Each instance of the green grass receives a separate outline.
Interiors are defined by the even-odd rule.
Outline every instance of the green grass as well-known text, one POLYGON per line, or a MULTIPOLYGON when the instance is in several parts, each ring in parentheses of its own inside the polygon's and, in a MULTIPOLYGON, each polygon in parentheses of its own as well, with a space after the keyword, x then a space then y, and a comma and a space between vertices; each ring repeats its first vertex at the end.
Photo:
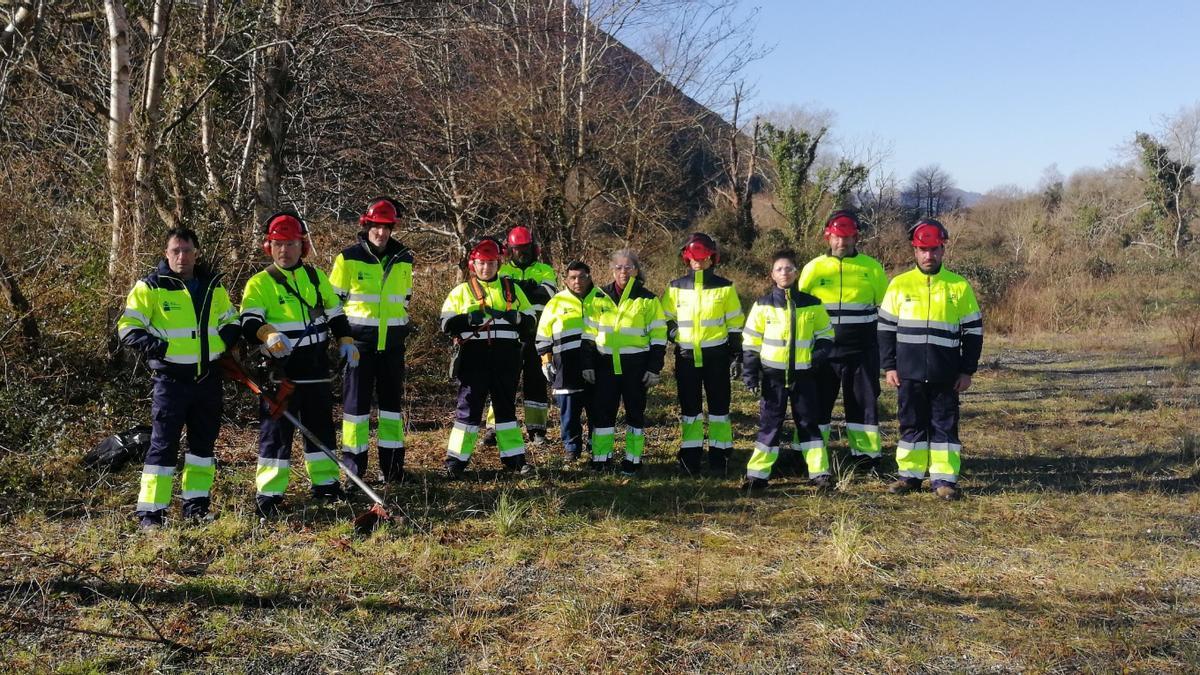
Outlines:
MULTIPOLYGON (((494 450, 481 449, 466 480, 449 483, 435 476, 446 434, 439 427, 410 434, 411 481, 387 493, 409 520, 357 537, 348 522, 366 503, 319 507, 307 502, 303 477, 294 481, 285 519, 260 525, 252 510, 254 428, 231 420, 219 443, 218 520, 202 526, 173 521, 159 533, 139 533, 130 515, 136 492, 137 468, 101 477, 83 471, 67 450, 4 456, 0 528, 0 661, 6 671, 464 672, 766 672, 1189 671, 1200 667, 1200 464, 1195 433, 1198 393, 1153 356, 1077 354, 1006 365, 1003 350, 986 356, 1000 368, 982 370, 963 402, 964 501, 944 504, 927 493, 887 496, 883 481, 839 471, 839 493, 819 496, 799 476, 779 476, 761 498, 738 492, 736 470, 726 478, 677 478, 672 467, 675 430, 668 385, 657 390, 649 425, 647 475, 632 480, 565 466, 549 448, 538 453, 536 477, 501 475, 494 450)), ((750 395, 735 388, 737 463, 748 458, 755 408, 750 395)), ((893 417, 884 425, 886 456, 896 443, 893 417)), ((894 393, 887 391, 883 408, 894 411, 894 393)))

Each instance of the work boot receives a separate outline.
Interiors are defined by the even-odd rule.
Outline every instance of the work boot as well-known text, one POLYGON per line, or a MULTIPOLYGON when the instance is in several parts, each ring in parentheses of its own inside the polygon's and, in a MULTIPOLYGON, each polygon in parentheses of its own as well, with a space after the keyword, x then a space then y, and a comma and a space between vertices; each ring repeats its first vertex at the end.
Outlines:
POLYGON ((952 501, 961 498, 962 492, 958 487, 956 483, 938 481, 938 483, 934 488, 935 495, 943 500, 952 501))
POLYGON ((815 477, 810 480, 810 484, 816 488, 818 492, 832 492, 835 486, 832 477, 828 474, 823 474, 815 477))
POLYGON ((879 464, 880 458, 866 455, 859 455, 854 457, 855 465, 854 469, 856 473, 865 476, 879 476, 879 464))
POLYGON ((206 497, 198 497, 184 500, 182 506, 182 514, 184 518, 194 521, 200 521, 211 520, 210 515, 210 499, 206 497))
POLYGON ((921 479, 910 477, 903 477, 889 484, 887 490, 889 494, 903 494, 920 488, 921 483, 921 479))
POLYGON ((728 468, 728 464, 729 450, 724 448, 709 448, 707 456, 708 462, 708 468, 710 475, 720 478, 725 476, 728 468))
POLYGON ((564 460, 565 464, 569 465, 573 465, 580 459, 581 455, 580 450, 567 450, 564 456, 564 460))
POLYGON ((276 496, 258 496, 256 499, 256 514, 262 519, 273 519, 279 516, 282 497, 276 496))
POLYGON ((702 468, 702 448, 681 448, 678 455, 678 469, 680 474, 689 477, 700 477, 702 468))
POLYGON ((467 462, 453 457, 449 457, 444 461, 443 468, 443 473, 445 477, 451 480, 455 480, 460 479, 463 475, 467 466, 467 462))
POLYGON ((407 474, 403 468, 397 468, 393 466, 388 472, 382 472, 378 475, 378 479, 380 482, 393 483, 404 483, 407 474))
POLYGON ((589 463, 590 470, 595 473, 604 473, 608 471, 610 466, 608 460, 594 460, 589 463))
POLYGON ((527 463, 526 456, 523 452, 522 454, 501 458, 503 469, 507 472, 513 472, 522 475, 527 475, 533 471, 532 466, 527 463))
POLYGON ((751 495, 760 494, 765 491, 769 484, 768 479, 757 477, 753 477, 747 476, 739 488, 751 495))
POLYGON ((628 459, 622 459, 620 467, 620 472, 622 476, 629 477, 635 477, 641 472, 641 464, 632 462, 628 459))
POLYGON ((162 527, 164 522, 164 512, 160 509, 159 511, 145 512, 141 515, 139 522, 139 528, 144 531, 156 530, 162 527))
POLYGON ((312 487, 311 494, 312 498, 330 503, 347 501, 347 495, 344 489, 340 483, 335 482, 329 484, 312 487))
POLYGON ((533 475, 535 472, 535 468, 533 465, 526 462, 524 463, 516 470, 519 475, 524 477, 533 475))
POLYGON ((482 435, 482 440, 485 446, 490 447, 495 447, 497 444, 495 427, 486 427, 482 435))
POLYGON ((546 432, 542 429, 533 429, 529 431, 529 443, 534 446, 541 446, 545 444, 547 440, 546 432))

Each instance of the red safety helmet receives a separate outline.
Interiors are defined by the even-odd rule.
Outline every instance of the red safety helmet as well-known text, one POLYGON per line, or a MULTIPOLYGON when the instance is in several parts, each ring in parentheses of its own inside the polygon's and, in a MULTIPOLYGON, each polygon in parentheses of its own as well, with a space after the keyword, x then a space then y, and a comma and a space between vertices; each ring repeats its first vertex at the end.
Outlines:
POLYGON ((844 210, 839 210, 830 215, 825 225, 824 232, 826 236, 833 235, 844 237, 852 236, 858 234, 860 224, 856 215, 852 212, 844 210))
POLYGON ((706 234, 700 233, 693 233, 688 238, 680 249, 681 256, 684 261, 697 260, 704 260, 712 257, 714 264, 719 263, 720 258, 718 248, 716 243, 711 237, 706 234))
POLYGON ((364 227, 369 227, 371 223, 388 225, 390 227, 394 226, 397 221, 397 209, 394 202, 390 199, 382 198, 373 202, 368 208, 364 214, 360 216, 360 225, 364 227))
POLYGON ((492 261, 500 262, 503 252, 503 248, 497 240, 490 237, 482 239, 473 246, 468 255, 468 263, 475 260, 492 261))
POLYGON ((509 247, 534 244, 534 240, 531 231, 526 226, 515 226, 507 233, 507 244, 509 247))
POLYGON ((935 248, 944 245, 948 238, 948 232, 944 225, 934 218, 919 220, 910 230, 912 246, 919 248, 935 248))
POLYGON ((264 239, 262 247, 265 254, 271 256, 270 241, 285 241, 298 240, 302 241, 301 257, 307 256, 310 250, 307 227, 297 214, 289 212, 280 212, 269 217, 266 223, 264 239))

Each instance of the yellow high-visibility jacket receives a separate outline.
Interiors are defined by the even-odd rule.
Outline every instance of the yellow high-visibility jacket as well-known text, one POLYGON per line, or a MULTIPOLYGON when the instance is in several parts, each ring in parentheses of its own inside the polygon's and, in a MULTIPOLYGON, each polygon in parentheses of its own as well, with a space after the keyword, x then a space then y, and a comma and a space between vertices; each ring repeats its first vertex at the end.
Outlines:
POLYGON ((173 273, 164 259, 154 272, 137 282, 127 297, 125 309, 117 324, 119 340, 146 356, 150 368, 178 379, 200 379, 210 371, 210 365, 236 342, 240 330, 238 316, 223 285, 220 274, 214 274, 198 265, 195 274, 200 290, 194 299, 183 280, 173 273))
POLYGON ((955 380, 961 374, 973 374, 977 369, 983 341, 983 324, 981 312, 971 285, 962 277, 943 267, 937 273, 929 275, 916 268, 897 276, 891 281, 879 310, 879 343, 882 370, 897 370, 900 378, 933 382, 947 382, 955 380))
POLYGON ((413 286, 413 252, 393 239, 389 239, 380 255, 376 256, 364 233, 360 233, 358 243, 343 250, 335 259, 329 278, 334 291, 341 298, 352 335, 360 346, 381 351, 390 347, 401 347, 409 325, 408 305, 411 298, 413 286))
POLYGON ((692 358, 697 366, 702 365, 704 350, 726 346, 732 358, 740 358, 741 347, 741 331, 745 318, 733 282, 716 274, 711 268, 684 275, 670 282, 661 299, 662 308, 668 323, 668 329, 682 356, 692 358))
POLYGON ((797 285, 800 290, 817 297, 824 305, 834 329, 833 357, 877 350, 876 334, 877 310, 886 291, 888 280, 882 265, 876 259, 861 253, 841 259, 831 255, 821 255, 808 262, 801 271, 797 285))
POLYGON ((833 331, 828 314, 819 299, 812 295, 792 288, 782 289, 776 287, 752 304, 743 332, 744 380, 757 383, 763 369, 782 371, 788 379, 797 371, 811 370, 819 359, 826 358, 833 336, 833 331))

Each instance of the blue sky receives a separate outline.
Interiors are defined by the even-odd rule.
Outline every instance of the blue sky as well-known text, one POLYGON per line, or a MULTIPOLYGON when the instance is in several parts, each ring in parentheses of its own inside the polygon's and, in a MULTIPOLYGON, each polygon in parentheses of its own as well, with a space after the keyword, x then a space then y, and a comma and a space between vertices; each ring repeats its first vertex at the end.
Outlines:
POLYGON ((1158 117, 1200 100, 1200 2, 1127 1, 1071 2, 1013 0, 905 1, 748 0, 747 7, 760 7, 756 38, 774 51, 749 67, 749 77, 756 85, 756 108, 763 111, 796 103, 830 109, 837 113, 832 132, 847 142, 875 137, 892 144, 890 167, 902 181, 917 167, 937 162, 954 177, 960 188, 981 192, 1005 183, 1033 189, 1047 166, 1056 163, 1065 176, 1084 167, 1102 167, 1124 159, 1119 148, 1138 130, 1151 130, 1158 117))

